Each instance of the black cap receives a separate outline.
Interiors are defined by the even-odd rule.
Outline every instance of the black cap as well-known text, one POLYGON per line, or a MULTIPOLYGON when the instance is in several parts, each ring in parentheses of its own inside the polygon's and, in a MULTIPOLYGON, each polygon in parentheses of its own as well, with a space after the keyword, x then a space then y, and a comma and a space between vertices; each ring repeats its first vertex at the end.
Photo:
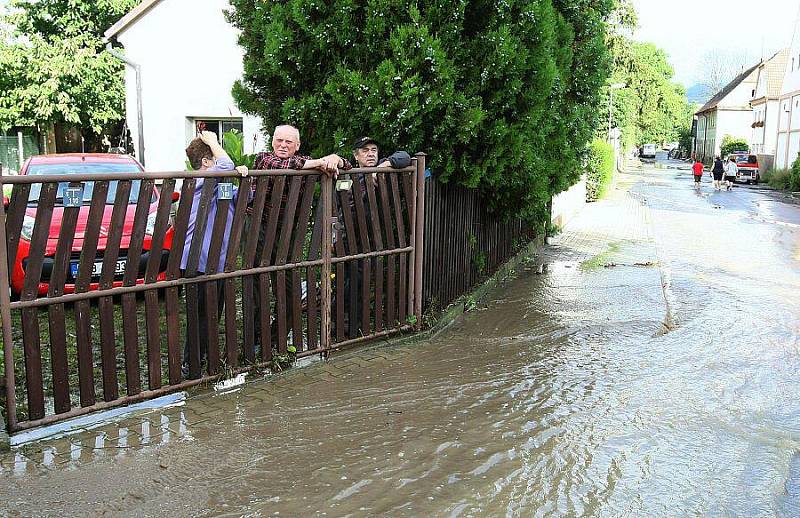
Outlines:
POLYGON ((378 142, 375 140, 367 136, 363 136, 356 139, 353 144, 353 149, 359 149, 365 147, 370 144, 374 144, 378 147, 378 142))

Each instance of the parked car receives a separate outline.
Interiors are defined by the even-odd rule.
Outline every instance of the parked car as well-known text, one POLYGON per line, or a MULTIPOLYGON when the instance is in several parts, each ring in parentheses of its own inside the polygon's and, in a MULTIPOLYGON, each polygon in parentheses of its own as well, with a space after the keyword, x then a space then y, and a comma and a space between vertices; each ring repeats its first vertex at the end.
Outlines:
MULTIPOLYGON (((26 161, 20 171, 21 175, 111 173, 141 173, 145 169, 133 158, 126 155, 104 154, 62 154, 33 156, 26 161)), ((11 292, 18 296, 23 289, 41 188, 41 184, 32 184, 20 237, 17 256, 11 271, 11 292)), ((68 186, 67 181, 59 184, 47 241, 44 252, 45 256, 38 291, 39 296, 47 294, 54 264, 54 260, 64 211, 64 194, 68 186)), ((64 293, 74 292, 79 260, 83 247, 94 183, 84 181, 81 202, 64 293)), ((133 181, 123 225, 119 256, 115 266, 114 286, 121 286, 125 271, 132 266, 127 263, 127 251, 132 235, 136 205, 139 195, 140 181, 133 181)), ((89 290, 98 289, 118 181, 112 181, 109 186, 105 209, 103 213, 96 257, 93 266, 89 290)), ((147 263, 149 259, 159 197, 158 189, 154 189, 148 213, 146 232, 143 243, 143 250, 138 269, 137 283, 142 283, 147 263)), ((158 278, 163 280, 174 231, 170 223, 165 238, 158 278)))
POLYGON ((651 144, 644 144, 641 149, 640 157, 646 159, 655 159, 657 150, 656 144, 649 143, 651 144))
POLYGON ((758 184, 760 180, 759 165, 757 156, 746 152, 735 152, 728 157, 735 159, 738 169, 736 180, 739 181, 743 181, 749 184, 751 183, 758 184))

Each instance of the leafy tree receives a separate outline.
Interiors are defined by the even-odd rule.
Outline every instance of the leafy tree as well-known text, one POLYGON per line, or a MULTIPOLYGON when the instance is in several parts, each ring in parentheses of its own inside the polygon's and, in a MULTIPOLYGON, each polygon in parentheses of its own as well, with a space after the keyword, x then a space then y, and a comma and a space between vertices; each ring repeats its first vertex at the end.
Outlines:
POLYGON ((583 156, 598 122, 599 92, 607 77, 606 22, 614 4, 611 0, 507 0, 500 3, 483 0, 432 1, 420 3, 398 0, 334 1, 296 0, 265 2, 258 0, 231 0, 230 21, 241 30, 240 43, 245 50, 244 79, 235 85, 233 94, 244 111, 262 116, 267 130, 282 122, 299 126, 305 151, 316 154, 342 149, 355 136, 367 133, 385 146, 427 152, 432 169, 440 179, 483 189, 493 207, 543 220, 550 195, 565 188, 576 179, 583 156))
POLYGON ((720 153, 723 158, 736 151, 749 151, 749 145, 745 139, 731 136, 732 135, 724 135, 720 145, 720 153))
POLYGON ((43 123, 71 123, 99 134, 110 124, 121 119, 124 114, 124 99, 123 68, 119 61, 103 50, 102 34, 118 19, 137 4, 139 0, 12 0, 3 22, 12 29, 6 29, 0 40, 0 67, 4 71, 0 78, 0 129, 5 130, 12 126, 33 126, 43 123))
POLYGON ((648 142, 662 142, 679 140, 682 134, 689 131, 693 114, 682 86, 673 82, 674 72, 665 53, 654 45, 633 40, 632 35, 637 23, 636 12, 629 0, 619 0, 614 12, 613 21, 607 42, 612 58, 612 73, 610 83, 624 83, 627 87, 614 93, 613 119, 622 132, 623 145, 628 148, 648 142))

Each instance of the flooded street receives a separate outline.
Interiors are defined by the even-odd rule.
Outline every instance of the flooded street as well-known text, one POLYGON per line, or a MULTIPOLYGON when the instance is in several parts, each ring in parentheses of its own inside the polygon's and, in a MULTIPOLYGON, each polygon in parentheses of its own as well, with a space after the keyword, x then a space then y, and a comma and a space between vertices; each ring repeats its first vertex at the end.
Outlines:
POLYGON ((86 514, 153 516, 377 516, 697 516, 798 516, 800 507, 800 205, 785 204, 777 194, 746 186, 715 194, 706 175, 701 193, 693 191, 690 171, 677 169, 678 163, 658 169, 648 165, 621 176, 609 199, 589 206, 541 254, 530 258, 517 275, 455 325, 427 341, 339 354, 326 364, 317 364, 222 395, 207 394, 161 411, 129 417, 115 424, 32 445, 1 455, 0 514, 41 515, 86 514))

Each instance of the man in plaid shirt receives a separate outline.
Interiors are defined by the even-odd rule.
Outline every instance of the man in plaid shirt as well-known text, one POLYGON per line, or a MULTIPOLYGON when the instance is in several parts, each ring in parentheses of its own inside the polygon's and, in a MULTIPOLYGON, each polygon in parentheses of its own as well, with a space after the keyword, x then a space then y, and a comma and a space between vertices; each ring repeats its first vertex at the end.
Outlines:
MULTIPOLYGON (((254 165, 256 170, 283 169, 305 170, 316 169, 334 178, 338 176, 339 169, 348 170, 353 168, 349 161, 333 154, 317 159, 296 154, 300 147, 300 136, 297 128, 287 125, 282 125, 275 128, 272 140, 273 152, 264 152, 257 154, 254 165)), ((267 240, 267 219, 271 211, 270 206, 272 183, 267 193, 267 201, 259 228, 259 237, 257 243, 256 259, 259 263, 264 253, 264 247, 267 240)), ((286 311, 287 329, 292 329, 293 309, 292 299, 294 291, 290 278, 287 278, 286 289, 286 311)), ((281 196, 282 197, 277 227, 278 231, 294 231, 294 222, 284 228, 283 223, 288 196, 288 181, 281 196)), ((275 236, 274 242, 270 256, 265 264, 275 264, 279 236, 275 236)), ((254 298, 255 314, 258 323, 261 308, 261 295, 256 289, 254 298)), ((272 322, 272 346, 277 348, 277 322, 272 322)), ((273 300, 277 300, 276 274, 270 275, 273 293, 273 300)), ((260 335, 260 325, 255 325, 256 343, 265 344, 260 335)), ((300 190, 299 199, 303 198, 303 189, 300 190)), ((312 297, 316 288, 311 287, 312 297)), ((264 311, 271 312, 268 306, 264 311)))
POLYGON ((272 140, 273 151, 259 153, 255 160, 255 169, 259 170, 278 169, 293 169, 298 170, 317 169, 329 175, 336 177, 339 169, 349 170, 352 166, 349 162, 334 153, 318 159, 313 159, 309 157, 296 154, 300 147, 300 138, 298 129, 289 125, 276 126, 272 140))

